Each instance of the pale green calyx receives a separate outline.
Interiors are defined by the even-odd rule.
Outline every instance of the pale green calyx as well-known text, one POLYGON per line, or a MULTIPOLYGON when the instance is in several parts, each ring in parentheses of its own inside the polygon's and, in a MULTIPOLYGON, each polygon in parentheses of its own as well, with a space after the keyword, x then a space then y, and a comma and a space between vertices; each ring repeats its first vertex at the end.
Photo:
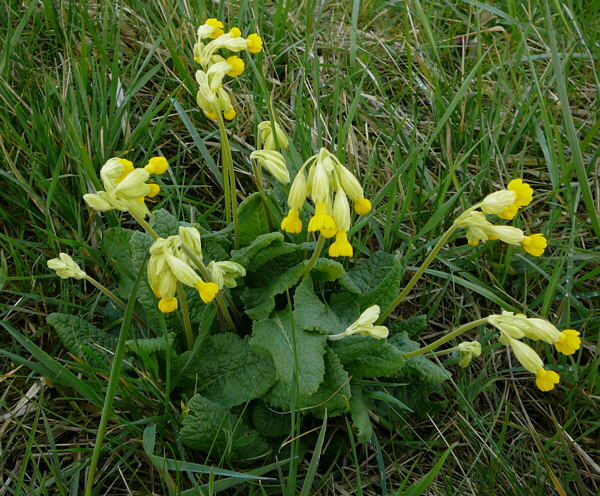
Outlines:
POLYGON ((290 179, 289 172, 287 168, 285 160, 283 156, 280 152, 273 150, 256 150, 250 156, 250 158, 257 161, 259 165, 268 171, 276 179, 283 184, 289 183, 290 179))
POLYGON ((58 276, 63 279, 71 278, 78 279, 82 279, 86 277, 86 273, 78 265, 68 254, 60 253, 58 258, 55 258, 47 261, 47 265, 50 269, 55 270, 58 276))
POLYGON ((233 288, 237 286, 236 278, 241 276, 242 277, 246 275, 246 271, 244 267, 238 263, 231 261, 218 261, 220 262, 211 261, 207 267, 211 275, 211 280, 217 284, 221 288, 225 287, 229 288, 233 288))
POLYGON ((373 324, 378 320, 380 312, 380 307, 377 305, 372 305, 363 312, 356 321, 349 326, 343 333, 328 336, 328 340, 336 340, 356 334, 372 337, 376 339, 386 339, 390 333, 386 326, 377 326, 373 324))
POLYGON ((465 368, 471 363, 472 359, 481 355, 481 344, 477 341, 466 342, 460 343, 457 347, 460 356, 458 361, 459 366, 465 368))

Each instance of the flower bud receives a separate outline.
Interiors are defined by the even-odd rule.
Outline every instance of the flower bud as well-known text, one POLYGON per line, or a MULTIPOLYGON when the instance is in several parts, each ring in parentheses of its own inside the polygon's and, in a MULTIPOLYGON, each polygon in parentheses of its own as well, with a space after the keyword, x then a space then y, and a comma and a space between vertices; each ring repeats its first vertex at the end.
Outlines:
POLYGON ((283 184, 289 183, 290 177, 283 155, 279 152, 274 150, 256 150, 250 156, 250 158, 255 160, 274 177, 283 184))
POLYGON ((81 279, 85 278, 86 274, 70 256, 65 253, 60 253, 58 258, 51 259, 47 261, 47 265, 50 269, 55 270, 58 276, 63 279, 72 278, 77 279, 81 279))

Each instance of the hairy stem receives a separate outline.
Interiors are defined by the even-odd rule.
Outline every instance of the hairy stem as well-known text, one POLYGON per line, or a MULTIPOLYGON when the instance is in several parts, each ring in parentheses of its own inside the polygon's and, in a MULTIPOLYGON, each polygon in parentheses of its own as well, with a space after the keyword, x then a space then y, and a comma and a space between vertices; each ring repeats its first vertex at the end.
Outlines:
POLYGON ((305 269, 302 274, 301 279, 305 278, 310 272, 314 266, 318 259, 321 253, 324 246, 325 240, 322 234, 320 234, 316 245, 312 255, 305 269))
POLYGON ((405 354, 405 358, 409 358, 423 354, 433 350, 451 340, 467 331, 484 324, 488 323, 488 319, 487 317, 470 322, 459 327, 435 341, 429 345, 423 347, 413 351, 405 354))
POLYGON ((233 221, 234 231, 234 248, 239 248, 239 226, 237 208, 237 191, 232 157, 230 145, 221 111, 217 111, 217 117, 219 128, 222 156, 222 161, 223 177, 228 176, 229 180, 229 190, 225 191, 226 199, 226 206, 228 202, 231 209, 231 216, 233 221))

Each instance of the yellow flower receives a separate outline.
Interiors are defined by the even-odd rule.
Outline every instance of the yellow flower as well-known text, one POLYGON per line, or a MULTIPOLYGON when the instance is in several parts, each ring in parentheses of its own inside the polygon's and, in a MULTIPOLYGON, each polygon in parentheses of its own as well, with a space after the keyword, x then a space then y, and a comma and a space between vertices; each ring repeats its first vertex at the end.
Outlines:
POLYGON ((120 182, 130 173, 134 170, 134 167, 132 162, 126 159, 118 158, 117 159, 118 163, 119 163, 123 166, 122 173, 117 179, 116 177, 116 182, 120 182))
POLYGON ((295 208, 291 208, 288 213, 286 217, 282 219, 281 225, 281 229, 289 233, 296 234, 301 232, 302 228, 302 222, 299 217, 299 209, 295 208))
POLYGON ((541 256, 544 252, 548 244, 546 238, 540 233, 527 236, 521 241, 521 245, 526 252, 532 255, 537 257, 541 256))
POLYGON ((151 198, 157 196, 160 192, 160 186, 157 184, 148 184, 149 188, 149 191, 146 196, 151 198))
POLYGON ((241 36, 241 31, 240 29, 236 27, 232 27, 229 32, 229 33, 233 38, 237 38, 241 36))
POLYGON ((224 118, 228 120, 232 120, 234 119, 236 115, 236 111, 235 111, 232 106, 231 108, 224 112, 224 118))
POLYGON ((213 29, 212 33, 207 37, 214 39, 215 39, 224 34, 224 26, 222 22, 214 18, 210 18, 206 20, 205 25, 207 25, 213 28, 213 29))
POLYGON ((559 376, 556 372, 544 369, 544 365, 542 360, 536 352, 532 348, 518 340, 505 336, 507 341, 516 357, 524 368, 536 376, 536 384, 539 389, 545 392, 552 390, 555 384, 559 384, 559 376))
POLYGON ((310 219, 308 227, 308 232, 320 231, 325 238, 331 238, 337 233, 335 222, 329 211, 325 202, 317 202, 314 216, 310 219))
POLYGON ((536 371, 536 384, 538 388, 542 391, 546 392, 552 390, 556 384, 558 384, 560 380, 560 375, 553 371, 541 368, 536 371))
POLYGON ((174 311, 178 308, 178 301, 176 297, 164 297, 159 300, 158 305, 159 310, 163 313, 170 313, 174 311))
POLYGON ((369 200, 365 198, 359 198, 354 201, 354 209, 356 213, 360 215, 364 215, 370 212, 372 207, 371 204, 370 200, 369 200))
POLYGON ((351 257, 353 254, 353 249, 352 245, 348 242, 347 237, 346 231, 339 230, 336 235, 336 239, 330 246, 328 252, 330 256, 335 257, 345 256, 346 257, 351 257))
POLYGON ((165 157, 159 156, 155 157, 152 157, 144 168, 149 174, 153 174, 160 175, 164 173, 168 168, 168 162, 165 157))
POLYGON ((208 303, 212 301, 216 296, 219 289, 218 285, 213 282, 204 282, 200 280, 196 283, 195 287, 204 303, 208 303))
POLYGON ((481 210, 487 214, 494 214, 503 219, 513 219, 520 207, 528 205, 532 200, 533 191, 531 187, 521 179, 513 179, 508 185, 506 189, 495 192, 487 196, 483 201, 481 205, 481 210))
POLYGON ((262 51, 263 47, 263 42, 261 38, 258 34, 254 33, 248 36, 246 40, 247 42, 247 50, 251 53, 258 53, 262 51))
POLYGON ((71 278, 78 279, 82 279, 86 277, 86 274, 68 254, 64 253, 60 253, 58 258, 55 258, 47 261, 47 265, 50 269, 55 270, 58 276, 63 279, 71 278))
POLYGON ((232 69, 226 74, 231 77, 236 77, 240 75, 244 72, 245 66, 244 61, 236 55, 232 55, 226 59, 227 65, 228 63, 231 68, 232 69))
POLYGON ((577 331, 572 329, 568 329, 562 331, 558 340, 553 344, 559 352, 565 355, 571 355, 575 353, 581 346, 581 338, 577 337, 581 334, 577 331))

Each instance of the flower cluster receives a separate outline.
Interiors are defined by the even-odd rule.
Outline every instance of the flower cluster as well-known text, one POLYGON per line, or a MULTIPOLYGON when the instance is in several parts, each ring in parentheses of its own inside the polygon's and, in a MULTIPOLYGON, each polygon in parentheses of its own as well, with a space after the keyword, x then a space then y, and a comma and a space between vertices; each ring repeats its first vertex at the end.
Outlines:
POLYGON ((289 144, 288 139, 283 131, 277 123, 269 121, 263 121, 258 126, 257 150, 251 153, 250 158, 257 161, 259 165, 270 173, 276 179, 283 184, 288 184, 290 179, 288 169, 284 157, 280 150, 288 149, 289 144))
POLYGON ((559 381, 559 375, 555 372, 544 368, 544 363, 538 354, 529 346, 520 340, 525 337, 536 341, 540 340, 552 345, 561 353, 565 355, 572 355, 582 346, 578 331, 571 329, 560 331, 552 324, 544 319, 534 318, 528 318, 524 315, 503 311, 501 315, 492 315, 488 317, 488 322, 500 331, 500 342, 510 347, 517 358, 524 368, 535 375, 537 387, 543 391, 551 391, 559 381))
POLYGON ((177 309, 178 301, 175 295, 178 282, 194 288, 198 291, 201 298, 206 304, 214 299, 219 289, 218 285, 213 282, 203 281, 197 273, 195 263, 183 247, 184 243, 192 253, 201 260, 202 253, 200 233, 194 227, 179 227, 179 234, 163 238, 157 238, 150 248, 150 256, 147 268, 148 279, 151 289, 159 300, 158 307, 163 313, 169 313, 177 309))
POLYGON ((517 214, 518 209, 531 203, 534 190, 520 179, 514 179, 508 184, 507 188, 488 195, 478 206, 481 210, 470 209, 456 219, 455 225, 465 229, 469 245, 476 246, 481 242, 498 239, 508 244, 521 246, 529 254, 538 257, 543 254, 547 246, 547 241, 543 234, 526 235, 522 230, 511 226, 495 225, 486 219, 486 214, 493 214, 500 218, 510 220, 517 214))
POLYGON ((144 218, 150 213, 145 203, 145 197, 155 197, 160 191, 159 185, 147 182, 151 174, 162 174, 168 169, 168 163, 165 157, 152 157, 144 168, 134 168, 133 163, 128 160, 120 158, 111 158, 101 167, 100 175, 105 189, 92 194, 85 194, 83 197, 88 206, 99 211, 118 210, 132 213, 132 215, 144 218))
POLYGON ((232 120, 236 114, 232 103, 230 94, 223 88, 222 83, 225 76, 236 77, 242 74, 245 68, 244 61, 236 55, 230 55, 225 58, 220 54, 220 49, 235 53, 245 50, 251 53, 259 53, 262 49, 262 38, 256 33, 251 34, 246 38, 242 37, 240 29, 236 27, 231 28, 229 32, 225 34, 223 23, 217 19, 211 18, 197 29, 197 41, 194 46, 193 52, 195 61, 203 67, 196 72, 196 79, 199 86, 197 94, 197 102, 208 118, 217 119, 217 113, 222 112, 225 119, 232 120), (205 43, 208 38, 212 41, 205 43))
POLYGON ((347 233, 351 225, 351 216, 348 198, 353 201, 355 212, 360 215, 367 214, 371 209, 371 202, 364 197, 363 189, 356 177, 332 154, 323 147, 318 153, 307 160, 298 172, 292 184, 288 198, 289 211, 286 217, 282 220, 281 228, 290 233, 299 233, 302 229, 302 222, 299 215, 307 197, 311 198, 315 206, 315 212, 309 222, 308 232, 320 231, 324 238, 336 237, 335 241, 329 246, 329 255, 333 257, 342 256, 352 256, 353 249, 347 238, 347 233))

